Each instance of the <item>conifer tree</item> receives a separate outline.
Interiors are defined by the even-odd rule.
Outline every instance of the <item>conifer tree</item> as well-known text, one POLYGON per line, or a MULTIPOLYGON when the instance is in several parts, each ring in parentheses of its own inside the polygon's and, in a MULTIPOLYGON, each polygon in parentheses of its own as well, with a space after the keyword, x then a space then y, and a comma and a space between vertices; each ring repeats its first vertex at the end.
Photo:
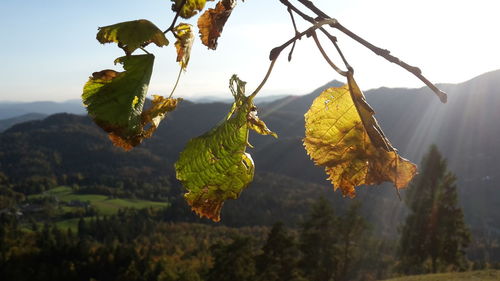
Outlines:
POLYGON ((274 224, 268 236, 266 243, 263 247, 263 253, 256 257, 257 280, 268 281, 277 281, 286 280, 290 281, 295 280, 302 280, 297 266, 298 264, 300 253, 293 237, 289 234, 284 225, 280 222, 274 224))
POLYGON ((405 273, 411 273, 436 272, 445 267, 450 266, 460 269, 464 266, 465 258, 464 250, 468 245, 470 238, 469 231, 465 225, 463 213, 458 203, 458 197, 456 187, 456 177, 448 171, 446 161, 441 155, 436 146, 433 145, 423 159, 421 166, 421 172, 409 187, 406 199, 406 203, 410 212, 402 229, 399 252, 401 262, 400 270, 405 273))
POLYGON ((209 270, 207 281, 232 281, 236 280, 241 281, 255 281, 255 267, 252 245, 250 238, 246 237, 235 237, 232 243, 228 244, 220 243, 213 245, 211 249, 214 260, 214 266, 209 270))
POLYGON ((340 257, 338 267, 338 272, 336 280, 352 280, 354 268, 357 262, 359 262, 362 256, 361 251, 361 244, 363 236, 367 228, 367 223, 360 213, 361 204, 357 201, 354 201, 349 207, 346 213, 339 218, 339 243, 340 257))
POLYGON ((334 214, 333 210, 329 203, 325 198, 321 197, 313 206, 308 219, 304 222, 300 236, 300 249, 302 253, 302 258, 300 262, 300 266, 305 276, 309 280, 332 280, 335 276, 339 262, 339 250, 337 245, 338 239, 336 231, 338 222, 337 218, 334 214))

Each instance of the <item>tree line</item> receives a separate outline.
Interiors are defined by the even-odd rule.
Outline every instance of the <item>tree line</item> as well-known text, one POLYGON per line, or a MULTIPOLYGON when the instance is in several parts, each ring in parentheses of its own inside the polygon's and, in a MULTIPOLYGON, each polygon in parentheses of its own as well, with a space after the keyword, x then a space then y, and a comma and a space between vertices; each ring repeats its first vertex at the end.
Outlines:
POLYGON ((405 223, 401 228, 399 241, 383 240, 372 235, 369 224, 360 213, 360 203, 355 201, 343 212, 335 213, 330 201, 320 197, 311 207, 308 213, 296 227, 288 227, 282 223, 277 223, 271 228, 261 226, 236 228, 195 223, 170 222, 168 210, 142 209, 125 209, 112 216, 80 217, 77 228, 73 229, 35 221, 27 224, 8 212, 0 214, 0 279, 7 280, 229 280, 378 280, 398 274, 413 274, 468 269, 472 267, 464 252, 471 240, 459 206, 454 175, 447 170, 446 163, 436 148, 432 147, 422 162, 422 172, 411 185, 405 197, 409 212, 405 223))

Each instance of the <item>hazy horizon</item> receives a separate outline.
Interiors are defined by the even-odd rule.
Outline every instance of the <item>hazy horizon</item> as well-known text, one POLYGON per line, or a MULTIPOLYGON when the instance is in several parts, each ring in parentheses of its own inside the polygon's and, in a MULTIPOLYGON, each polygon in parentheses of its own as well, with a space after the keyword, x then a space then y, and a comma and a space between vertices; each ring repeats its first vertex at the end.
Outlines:
MULTIPOLYGON (((257 96, 257 98, 265 100, 270 98, 272 100, 274 98, 278 99, 282 97, 289 96, 302 96, 307 95, 311 93, 315 90, 325 85, 336 81, 341 82, 337 79, 333 79, 333 80, 320 84, 313 88, 308 91, 301 93, 281 93, 271 94, 265 95, 265 94, 257 96)), ((197 96, 187 97, 185 99, 190 101, 199 102, 211 102, 211 100, 216 101, 232 101, 232 96, 228 93, 224 93, 227 96, 219 95, 215 94, 210 94, 197 96)), ((0 97, 0 103, 4 104, 15 103, 32 103, 43 102, 66 103, 81 103, 80 97, 63 100, 30 100, 26 101, 20 100, 2 100, 0 97)), ((500 68, 493 70, 484 72, 469 78, 463 81, 455 82, 457 83, 449 82, 435 82, 436 86, 437 85, 462 84, 481 76, 493 72, 500 71, 500 68)), ((363 92, 367 92, 375 90, 382 88, 389 88, 394 89, 398 88, 405 89, 419 89, 428 87, 424 85, 413 87, 410 86, 408 87, 403 86, 399 87, 393 87, 381 85, 382 86, 367 89, 363 89, 363 92)), ((148 98, 152 97, 148 93, 148 98)))
MULTIPOLYGON (((97 27, 140 18, 149 19, 161 28, 167 27, 173 17, 169 1, 153 1, 143 2, 110 0, 96 8, 94 2, 70 2, 59 0, 41 3, 31 0, 0 2, 0 28, 4 42, 0 58, 7 67, 0 69, 3 85, 0 95, 0 100, 32 101, 45 100, 62 101, 80 98, 83 85, 92 72, 107 68, 122 69, 111 62, 124 54, 113 44, 101 45, 95 39, 97 27), (19 32, 32 30, 36 27, 36 32, 19 32)), ((389 50, 396 56, 410 64, 420 67, 425 75, 434 83, 456 83, 495 69, 500 69, 500 61, 494 60, 500 48, 500 39, 493 28, 500 25, 500 18, 495 16, 500 7, 500 3, 488 0, 470 1, 432 1, 405 2, 393 0, 372 1, 362 0, 349 0, 329 1, 314 1, 319 7, 356 33, 378 46, 389 50)), ((188 69, 182 77, 175 95, 189 99, 195 97, 228 95, 227 82, 232 73, 237 73, 241 79, 248 82, 247 89, 251 90, 260 82, 267 69, 269 51, 293 36, 293 29, 286 8, 278 1, 254 1, 239 2, 222 33, 217 51, 209 51, 196 39, 188 69)), ((341 79, 322 58, 310 38, 298 41, 292 62, 288 64, 285 53, 278 61, 268 82, 259 95, 264 96, 288 94, 292 95, 303 94, 333 79, 341 79)), ((340 46, 354 69, 357 81, 362 89, 373 89, 381 86, 415 88, 424 86, 422 82, 399 67, 384 60, 340 33, 335 31, 340 46)), ((178 69, 170 35, 171 46, 150 49, 156 56, 156 63, 148 94, 168 94, 175 80, 178 69)), ((309 25, 299 20, 299 30, 305 30, 309 25)), ((333 51, 332 47, 325 42, 326 51, 333 51)), ((215 3, 209 2, 211 8, 215 3)))

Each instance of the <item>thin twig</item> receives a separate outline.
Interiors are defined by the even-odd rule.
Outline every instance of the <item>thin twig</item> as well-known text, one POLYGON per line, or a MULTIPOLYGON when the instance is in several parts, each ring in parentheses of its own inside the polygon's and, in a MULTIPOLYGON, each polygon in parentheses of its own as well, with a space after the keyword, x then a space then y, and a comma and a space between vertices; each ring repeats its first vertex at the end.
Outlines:
POLYGON ((145 48, 141 47, 139 48, 147 54, 150 54, 145 48))
POLYGON ((324 25, 329 25, 336 21, 335 19, 325 19, 318 22, 314 23, 315 24, 306 30, 297 34, 286 42, 279 46, 272 49, 269 56, 270 60, 274 60, 284 49, 297 40, 298 40, 304 36, 309 34, 313 31, 320 28, 324 25))
MULTIPOLYGON (((314 24, 318 21, 317 20, 309 16, 297 8, 287 0, 280 0, 280 2, 286 6, 288 10, 291 10, 296 13, 304 19, 309 22, 313 24, 314 24)), ((341 58, 346 66, 346 68, 352 70, 352 67, 350 66, 342 52, 338 46, 336 37, 332 35, 323 27, 319 29, 331 40, 338 52, 341 58)))
POLYGON ((287 0, 280 0, 280 2, 296 13, 304 19, 314 24, 314 22, 316 22, 317 21, 313 18, 304 13, 297 8, 287 0))
POLYGON ((307 0, 298 0, 298 1, 309 9, 318 16, 324 18, 330 18, 329 16, 314 5, 311 1, 307 0))
POLYGON ((327 30, 322 27, 320 29, 330 40, 335 47, 343 62, 346 67, 349 71, 354 72, 352 67, 350 65, 346 59, 337 42, 337 38, 329 33, 327 30))
MULTIPOLYGON (((372 44, 351 31, 342 25, 337 21, 333 22, 330 26, 339 30, 351 38, 364 46, 369 49, 376 54, 383 57, 387 60, 400 66, 417 77, 429 87, 439 98, 441 102, 446 103, 447 99, 447 95, 439 89, 425 77, 423 76, 421 71, 418 67, 412 66, 403 61, 396 57, 390 54, 390 51, 378 47, 372 44)), ((307 0, 297 0, 322 19, 331 18, 314 5, 311 1, 307 0)), ((307 16, 304 19, 312 23, 316 22, 315 20, 312 22, 310 21, 311 17, 307 16)), ((288 2, 288 7, 293 6, 286 0, 279 0, 283 3, 288 2)), ((298 10, 297 8, 294 9, 298 10)))
POLYGON ((383 57, 387 60, 400 66, 414 75, 427 85, 436 95, 440 98, 441 102, 446 103, 447 99, 447 94, 439 89, 425 77, 422 75, 422 71, 417 67, 410 65, 396 57, 390 54, 390 51, 378 47, 365 40, 343 26, 337 22, 335 28, 336 28, 356 41, 369 49, 376 54, 383 57))
POLYGON ((179 82, 182 72, 183 69, 181 65, 179 72, 174 86, 169 96, 167 97, 170 98, 173 96, 173 94, 175 91, 179 82))
MULTIPOLYGON (((170 31, 173 31, 173 29, 175 26, 177 20, 184 6, 187 2, 187 0, 183 0, 181 3, 180 7, 175 16, 171 24, 163 33, 165 34, 170 31)), ((174 35, 175 37, 175 32, 174 35)))
MULTIPOLYGON (((295 35, 299 34, 296 23, 294 18, 293 13, 290 7, 288 7, 287 10, 291 18, 292 23, 294 28, 295 34, 295 35)), ((296 45, 296 41, 294 41, 292 45, 291 49, 288 56, 288 61, 290 62, 292 60, 292 56, 296 45)))
POLYGON ((267 72, 264 78, 256 89, 249 97, 251 99, 253 99, 259 92, 265 84, 267 81, 273 69, 275 63, 279 55, 279 53, 271 62, 267 72))
POLYGON ((323 56, 324 58, 336 72, 345 77, 347 77, 347 72, 345 71, 343 71, 333 63, 324 50, 321 45, 315 31, 313 31, 312 34, 312 36, 319 50, 323 56))

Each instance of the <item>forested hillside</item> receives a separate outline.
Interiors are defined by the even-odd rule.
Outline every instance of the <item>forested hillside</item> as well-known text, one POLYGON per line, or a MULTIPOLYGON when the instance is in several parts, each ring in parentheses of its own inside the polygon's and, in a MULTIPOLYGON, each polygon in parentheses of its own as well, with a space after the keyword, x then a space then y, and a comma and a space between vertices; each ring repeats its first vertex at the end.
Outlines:
MULTIPOLYGON (((37 193, 58 185, 78 186, 79 192, 96 192, 118 196, 175 202, 174 206, 185 208, 180 198, 183 190, 174 177, 173 165, 187 140, 202 133, 221 120, 229 105, 222 103, 196 104, 184 100, 159 129, 154 137, 130 152, 124 152, 112 146, 103 131, 95 126, 88 117, 66 114, 58 114, 39 121, 32 121, 17 125, 0 135, 0 169, 20 193, 37 193)), ((478 231, 496 233, 500 231, 500 221, 495 210, 500 206, 498 168, 500 129, 495 123, 500 119, 500 95, 499 91, 500 71, 489 73, 458 85, 442 85, 450 94, 448 105, 439 103, 427 89, 379 89, 366 92, 367 99, 373 106, 383 129, 403 156, 417 163, 430 144, 436 143, 447 159, 451 170, 457 174, 461 199, 467 221, 478 231), (474 115, 469 112, 481 112, 474 115)), ((339 83, 334 81, 306 96, 293 96, 261 105, 258 113, 280 137, 275 139, 252 135, 250 141, 257 148, 248 150, 253 155, 257 171, 256 180, 242 195, 241 199, 228 203, 223 214, 223 223, 230 225, 270 224, 279 218, 290 224, 297 223, 307 204, 320 195, 325 195, 341 209, 347 200, 333 192, 321 168, 315 167, 303 150, 301 140, 304 134, 303 115, 313 99, 322 89, 339 83)), ((369 218, 381 233, 395 235, 397 227, 405 213, 394 189, 388 186, 366 188, 371 192, 360 192, 359 197, 369 218)), ((172 216, 180 216, 173 209, 172 216)))

